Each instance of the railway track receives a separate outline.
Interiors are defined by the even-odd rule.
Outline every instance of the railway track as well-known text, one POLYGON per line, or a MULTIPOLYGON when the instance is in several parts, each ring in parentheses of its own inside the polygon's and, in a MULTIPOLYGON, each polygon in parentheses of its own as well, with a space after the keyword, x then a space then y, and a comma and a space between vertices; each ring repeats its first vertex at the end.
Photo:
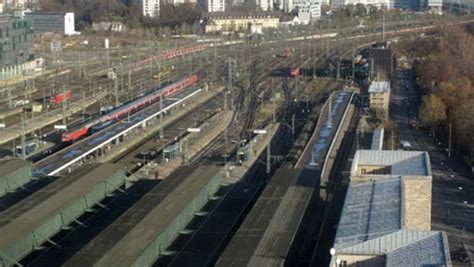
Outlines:
MULTIPOLYGON (((237 95, 237 101, 236 110, 244 118, 242 122, 238 123, 236 122, 234 127, 237 128, 241 127, 241 133, 245 133, 247 130, 252 129, 252 126, 256 124, 255 119, 255 113, 259 105, 260 105, 257 99, 259 92, 268 95, 274 84, 270 83, 271 79, 266 66, 276 67, 284 65, 289 63, 281 60, 271 60, 251 63, 253 69, 249 67, 251 74, 248 87, 243 86, 240 91, 241 93, 237 95), (250 97, 246 99, 245 95, 250 95, 250 97)), ((291 81, 287 79, 278 79, 277 83, 282 86, 285 97, 285 104, 279 107, 280 110, 284 110, 287 103, 289 106, 292 101, 291 81), (286 87, 282 84, 286 82, 286 87)), ((204 158, 212 154, 216 149, 220 147, 223 139, 219 138, 218 139, 202 151, 202 153, 192 160, 192 164, 197 164, 204 158)), ((167 141, 171 141, 173 135, 180 137, 180 131, 169 131, 170 137, 167 141)), ((214 104, 214 109, 220 105, 219 100, 208 101, 214 104)), ((195 116, 194 114, 189 116, 191 121, 196 121, 195 116)), ((295 64, 302 60, 300 58, 291 60, 295 64)), ((118 162, 125 163, 123 156, 118 162)), ((129 153, 133 158, 133 151, 129 153)), ((267 120, 261 123, 264 124, 269 121, 267 120)), ((176 126, 175 129, 179 130, 180 127, 176 126)), ((338 51, 337 53, 343 53, 343 51, 338 51)), ((202 70, 203 72, 207 72, 207 70, 202 70)), ((203 116, 204 120, 206 117, 204 114, 203 116)), ((304 66, 304 61, 301 65, 304 66)))

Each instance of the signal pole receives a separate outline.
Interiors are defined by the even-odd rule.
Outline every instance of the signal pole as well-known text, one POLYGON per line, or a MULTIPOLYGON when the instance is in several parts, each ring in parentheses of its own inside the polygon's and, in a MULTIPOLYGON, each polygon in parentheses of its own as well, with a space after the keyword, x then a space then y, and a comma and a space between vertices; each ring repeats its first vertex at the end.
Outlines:
POLYGON ((452 125, 453 124, 449 123, 449 133, 448 148, 448 157, 451 157, 452 142, 451 138, 452 140, 452 125))
POLYGON ((236 63, 237 62, 233 59, 229 57, 227 61, 227 81, 226 90, 224 93, 224 110, 227 111, 228 109, 228 95, 231 91, 233 87, 233 80, 234 70, 236 63))
MULTIPOLYGON (((62 104, 62 121, 63 125, 66 125, 67 118, 66 120, 67 107, 66 105, 68 100, 67 99, 63 99, 62 104)), ((63 84, 63 88, 62 93, 64 97, 65 94, 65 87, 63 84)))
POLYGON ((163 119, 163 95, 161 95, 160 98, 160 112, 161 110, 160 115, 160 139, 163 139, 164 138, 164 134, 163 119))
POLYGON ((24 159, 26 158, 26 153, 25 148, 26 150, 25 143, 25 112, 23 108, 22 112, 21 121, 21 158, 24 159))
POLYGON ((271 140, 270 140, 267 146, 267 155, 266 170, 266 174, 269 174, 271 171, 271 140))

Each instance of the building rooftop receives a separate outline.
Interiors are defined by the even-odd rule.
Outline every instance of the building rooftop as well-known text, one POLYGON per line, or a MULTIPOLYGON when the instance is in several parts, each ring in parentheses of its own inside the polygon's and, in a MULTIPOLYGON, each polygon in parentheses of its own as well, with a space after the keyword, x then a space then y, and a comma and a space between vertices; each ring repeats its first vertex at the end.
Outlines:
POLYGON ((21 237, 25 236, 35 228, 46 220, 52 218, 53 215, 59 213, 78 198, 90 192, 98 183, 103 182, 109 177, 118 172, 121 171, 121 167, 114 164, 106 163, 104 164, 93 164, 75 171, 68 175, 70 184, 64 185, 60 180, 30 195, 29 197, 5 210, 0 213, 0 236, 3 236, 0 240, 0 248, 4 248, 11 245, 21 237))
POLYGON ((420 151, 386 150, 358 150, 355 154, 351 170, 351 174, 352 176, 356 175, 360 166, 381 166, 390 167, 390 171, 389 175, 394 175, 431 176, 431 168, 429 156, 427 152, 420 151))
POLYGON ((379 263, 383 262, 383 266, 425 266, 430 265, 450 266, 449 248, 445 234, 439 231, 417 230, 407 230, 403 223, 405 207, 403 196, 406 189, 402 184, 403 177, 377 179, 361 184, 351 184, 348 189, 333 248, 335 249, 336 256, 332 258, 331 266, 334 266, 335 257, 345 258, 340 255, 365 255, 384 256, 377 259, 379 263))
POLYGON ((351 185, 348 190, 337 232, 334 247, 336 250, 364 242, 402 229, 401 210, 401 183, 400 178, 391 178, 393 179, 378 180, 356 185, 351 185))
POLYGON ((375 81, 371 83, 368 90, 369 93, 388 93, 390 90, 390 82, 386 81, 375 81))
POLYGON ((314 185, 319 183, 319 176, 316 171, 307 169, 300 169, 280 168, 274 175, 267 185, 249 213, 222 253, 215 266, 278 266, 288 264, 290 258, 292 258, 292 249, 295 245, 296 237, 314 189, 314 185))
POLYGON ((381 150, 383 149, 384 133, 384 128, 376 128, 373 133, 371 148, 371 150, 381 150))
POLYGON ((172 239, 171 235, 176 235, 178 218, 184 219, 189 215, 184 215, 192 209, 195 209, 194 205, 198 205, 196 199, 208 194, 207 187, 211 182, 216 181, 220 182, 220 168, 212 165, 203 165, 194 170, 183 182, 176 186, 172 192, 163 199, 160 203, 153 207, 143 219, 136 223, 132 229, 127 233, 123 234, 122 238, 111 247, 94 265, 101 266, 131 266, 135 264, 140 265, 136 262, 147 256, 152 255, 151 251, 156 246, 161 246, 168 239, 172 239))
POLYGON ((217 19, 236 19, 261 18, 259 19, 266 18, 279 18, 282 14, 278 12, 212 12, 214 13, 205 14, 207 18, 216 20, 217 19))
POLYGON ((449 255, 449 249, 446 236, 443 232, 437 231, 411 231, 401 230, 396 232, 386 235, 340 250, 336 250, 336 253, 341 254, 376 255, 385 255, 385 266, 447 266, 451 265, 449 255))

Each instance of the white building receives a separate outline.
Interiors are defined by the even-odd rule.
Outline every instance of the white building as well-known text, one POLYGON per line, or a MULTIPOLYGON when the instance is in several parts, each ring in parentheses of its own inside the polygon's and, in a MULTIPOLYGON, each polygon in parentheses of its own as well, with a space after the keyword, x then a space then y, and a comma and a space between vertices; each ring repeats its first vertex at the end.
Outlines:
POLYGON ((314 21, 320 19, 321 17, 321 4, 316 2, 309 2, 305 3, 295 4, 295 7, 298 11, 298 16, 300 20, 305 22, 304 24, 306 24, 310 22, 310 21, 314 21))
POLYGON ((256 4, 261 10, 262 11, 272 11, 273 9, 273 0, 256 0, 256 4))
POLYGON ((202 6, 204 11, 209 13, 220 12, 225 12, 225 0, 200 0, 201 6, 202 6))
POLYGON ((442 6, 442 0, 331 0, 331 9, 337 9, 343 7, 350 4, 355 5, 359 4, 368 5, 372 5, 378 8, 382 7, 386 7, 390 9, 394 8, 406 10, 418 10, 422 11, 430 9, 436 9, 441 10, 442 6))
POLYGON ((294 1, 292 0, 279 0, 279 9, 285 11, 283 12, 287 13, 291 12, 294 8, 294 1))
POLYGON ((390 82, 382 81, 373 81, 370 85, 368 91, 370 98, 369 100, 370 104, 370 108, 374 110, 380 117, 384 117, 388 116, 389 112, 390 94, 390 82))
POLYGON ((144 16, 153 17, 159 17, 160 11, 160 0, 141 0, 140 5, 141 3, 141 7, 142 13, 144 16))
POLYGON ((36 12, 24 13, 24 17, 28 20, 32 22, 33 26, 35 32, 41 33, 45 33, 49 32, 54 33, 65 35, 74 35, 80 33, 75 31, 75 17, 73 12, 50 12, 38 11, 36 12))
POLYGON ((394 6, 394 2, 397 0, 333 0, 331 3, 331 7, 332 9, 336 9, 344 7, 344 6, 352 4, 353 5, 361 4, 366 5, 372 5, 378 8, 384 6, 389 8, 394 6))

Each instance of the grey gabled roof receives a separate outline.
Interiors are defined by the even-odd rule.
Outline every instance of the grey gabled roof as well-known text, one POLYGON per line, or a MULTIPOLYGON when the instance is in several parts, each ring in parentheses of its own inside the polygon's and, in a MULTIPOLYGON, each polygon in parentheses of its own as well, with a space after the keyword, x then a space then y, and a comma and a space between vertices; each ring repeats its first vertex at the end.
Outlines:
MULTIPOLYGON (((451 263, 447 238, 445 233, 438 231, 430 231, 428 236, 409 243, 391 252, 386 254, 386 267, 409 266, 451 266, 451 263)), ((400 231, 403 232, 409 232, 408 235, 418 235, 422 231, 400 231)))
POLYGON ((402 229, 401 208, 401 177, 382 180, 376 180, 366 183, 355 185, 351 185, 348 190, 337 232, 334 247, 337 250, 358 244, 402 229))
POLYGON ((431 167, 428 153, 423 151, 383 150, 357 150, 353 161, 351 173, 354 174, 356 169, 361 165, 384 166, 391 166, 391 175, 404 175, 411 176, 409 175, 424 176, 431 176, 431 167))
POLYGON ((446 237, 444 233, 439 231, 411 231, 401 230, 390 234, 386 235, 349 247, 337 251, 338 254, 378 255, 386 255, 385 266, 389 267, 408 266, 450 266, 449 249, 446 237))

